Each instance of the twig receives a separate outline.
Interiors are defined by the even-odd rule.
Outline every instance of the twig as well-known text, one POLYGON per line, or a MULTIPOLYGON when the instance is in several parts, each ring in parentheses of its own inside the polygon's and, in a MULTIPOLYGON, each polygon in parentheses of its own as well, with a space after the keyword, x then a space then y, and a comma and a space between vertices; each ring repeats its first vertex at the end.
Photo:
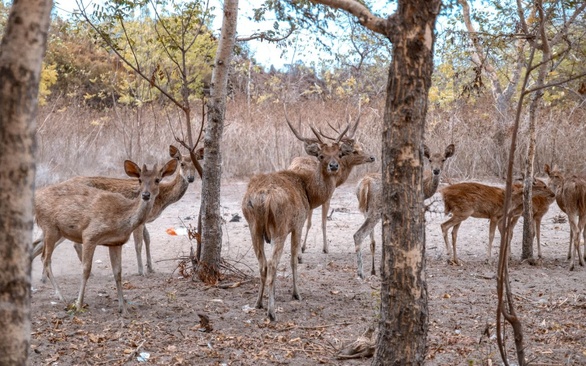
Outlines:
POLYGON ((146 339, 145 339, 135 348, 133 352, 132 351, 126 359, 126 362, 128 362, 137 355, 139 350, 143 345, 146 341, 146 339))
POLYGON ((281 329, 275 331, 280 331, 280 332, 284 331, 288 331, 294 329, 311 330, 327 328, 337 326, 345 326, 353 324, 349 322, 345 322, 341 323, 336 323, 318 326, 296 326, 296 325, 281 329))

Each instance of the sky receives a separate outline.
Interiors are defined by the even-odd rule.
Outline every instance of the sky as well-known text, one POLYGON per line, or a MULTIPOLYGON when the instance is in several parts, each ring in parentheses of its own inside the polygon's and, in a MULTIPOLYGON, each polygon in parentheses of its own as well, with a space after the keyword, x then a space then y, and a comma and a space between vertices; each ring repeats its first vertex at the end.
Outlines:
MULTIPOLYGON (((287 64, 291 64, 299 60, 301 56, 295 49, 288 49, 284 55, 283 50, 278 48, 272 43, 255 40, 247 43, 249 47, 258 63, 268 69, 272 64, 276 69, 281 69, 287 64)), ((248 16, 252 16, 252 10, 254 7, 255 0, 240 0, 239 5, 238 28, 237 26, 238 36, 245 37, 255 33, 272 27, 272 22, 268 21, 263 24, 248 20, 248 16)), ((72 13, 77 7, 75 0, 54 0, 56 10, 61 16, 66 17, 72 13)), ((215 19, 213 25, 213 32, 219 34, 222 21, 221 11, 222 7, 221 0, 211 0, 212 5, 216 7, 215 14, 215 19)), ((299 46, 307 44, 307 37, 298 35, 294 40, 299 46)), ((84 5, 92 4, 92 0, 83 0, 84 5)), ((315 59, 317 60, 318 55, 312 55, 315 59)))

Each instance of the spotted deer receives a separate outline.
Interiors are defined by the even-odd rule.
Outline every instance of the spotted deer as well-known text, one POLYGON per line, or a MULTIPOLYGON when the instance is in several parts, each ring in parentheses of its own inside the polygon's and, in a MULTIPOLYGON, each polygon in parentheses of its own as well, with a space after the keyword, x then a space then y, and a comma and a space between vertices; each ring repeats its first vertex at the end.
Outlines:
MULTIPOLYGON (((352 153, 341 158, 339 173, 336 182, 336 188, 346 182, 354 167, 364 164, 373 162, 377 159, 372 155, 364 151, 362 144, 355 142, 354 135, 359 123, 360 119, 359 117, 342 140, 346 144, 353 147, 352 153)), ((302 171, 310 173, 315 173, 320 162, 313 156, 302 156, 294 158, 288 168, 288 170, 295 171, 302 171)), ((326 227, 327 217, 330 205, 330 198, 325 203, 321 205, 322 210, 321 221, 323 244, 323 253, 329 253, 326 227)), ((306 249, 307 239, 309 231, 312 225, 312 219, 313 209, 311 209, 308 214, 306 227, 301 252, 304 253, 306 249)), ((299 261, 301 264, 301 255, 299 261)))
MULTIPOLYGON (((497 226, 502 237, 504 227, 504 223, 502 219, 504 215, 504 207, 505 189, 486 185, 474 182, 463 182, 444 187, 441 192, 445 207, 444 213, 453 215, 441 225, 442 232, 450 263, 458 265, 460 263, 457 257, 456 247, 457 235, 461 223, 470 217, 489 219, 489 237, 487 255, 487 261, 490 261, 494 237, 497 226), (448 232, 452 227, 452 238, 451 247, 448 237, 448 232)), ((523 210, 523 188, 521 184, 513 184, 510 209, 511 226, 509 224, 509 241, 512 235, 512 230, 523 210)), ((542 181, 534 180, 532 190, 532 201, 537 197, 553 198, 553 193, 542 181)))
POLYGON ((277 267, 284 249, 286 237, 291 234, 291 262, 293 282, 293 298, 299 300, 300 296, 297 286, 297 266, 301 235, 304 223, 310 210, 323 204, 330 198, 335 188, 340 168, 340 159, 352 153, 352 147, 343 143, 342 139, 347 131, 348 126, 333 143, 325 143, 316 130, 311 128, 317 139, 302 137, 287 119, 287 124, 297 138, 304 143, 306 153, 317 158, 319 162, 314 172, 286 170, 272 173, 255 175, 250 180, 242 201, 242 211, 249 225, 253 248, 259 263, 260 285, 255 308, 263 309, 263 296, 266 286, 268 294, 267 314, 270 321, 275 321, 275 283, 277 267), (271 244, 272 254, 266 259, 264 242, 271 244))
MULTIPOLYGON (((159 193, 154 200, 154 204, 145 224, 141 224, 134 230, 133 235, 137 259, 138 275, 144 275, 144 270, 142 258, 142 246, 144 241, 146 260, 146 265, 148 273, 154 273, 150 249, 150 236, 146 224, 152 222, 157 219, 168 206, 180 200, 185 194, 190 183, 195 181, 196 168, 191 159, 190 155, 183 155, 176 146, 169 145, 169 155, 173 158, 177 160, 179 169, 177 174, 175 174, 173 180, 161 183, 159 189, 159 193)), ((140 194, 140 183, 135 179, 124 179, 105 177, 97 177, 80 176, 69 179, 69 182, 73 184, 80 184, 106 191, 120 194, 129 199, 135 199, 140 194)), ((42 237, 33 242, 34 247, 32 257, 33 259, 40 255, 43 247, 42 237)), ((81 243, 75 243, 74 247, 81 262, 81 243)), ((195 155, 198 160, 203 160, 203 147, 196 151, 195 155)), ((41 281, 46 282, 46 273, 43 273, 41 281)), ((55 244, 58 246, 64 239, 55 244)))
MULTIPOLYGON (((359 209, 365 218, 364 222, 354 235, 354 239, 357 262, 357 273, 360 278, 364 278, 362 261, 361 244, 366 236, 370 236, 370 248, 372 259, 371 274, 376 275, 374 255, 376 246, 373 229, 381 219, 382 207, 382 175, 379 173, 369 173, 362 178, 359 182, 356 189, 356 193, 359 205, 359 209)), ((455 149, 454 144, 450 144, 446 148, 443 154, 439 153, 435 153, 431 154, 429 149, 425 144, 423 147, 424 157, 428 159, 430 169, 425 171, 423 177, 423 185, 424 199, 430 198, 437 190, 445 162, 449 158, 454 155, 455 149)))
POLYGON ((578 263, 584 267, 584 258, 581 253, 580 244, 581 237, 584 236, 584 255, 586 258, 586 233, 584 229, 586 225, 586 178, 575 176, 567 176, 562 173, 557 166, 551 167, 546 164, 544 168, 549 177, 549 183, 555 194, 556 201, 561 210, 567 214, 570 227, 570 236, 568 256, 570 263, 569 269, 573 271, 575 262, 574 253, 576 253, 578 258, 578 263))
MULTIPOLYGON (((551 191, 543 181, 536 179, 534 183, 534 187, 537 186, 543 189, 543 195, 532 194, 532 216, 533 220, 532 224, 534 237, 536 238, 538 253, 538 258, 542 258, 540 239, 540 232, 542 217, 548 212, 550 205, 555 201, 555 195, 553 191, 551 191)), ((512 220, 510 226, 511 232, 508 239, 512 239, 512 231, 523 212, 523 205, 520 205, 513 209, 511 214, 512 220)))
POLYGON ((44 270, 60 300, 66 302, 52 273, 51 257, 57 242, 63 238, 82 244, 82 264, 83 268, 81 286, 75 306, 78 311, 82 310, 85 289, 92 267, 94 251, 98 245, 107 246, 117 289, 120 313, 126 314, 127 310, 123 295, 121 277, 121 258, 122 246, 137 227, 145 223, 158 195, 161 179, 174 173, 178 163, 176 159, 172 159, 159 169, 156 164, 151 171, 144 164, 142 168, 127 159, 124 164, 126 174, 139 180, 138 196, 133 199, 127 198, 120 194, 110 192, 68 181, 45 187, 35 193, 35 219, 43 234, 42 258, 44 270))

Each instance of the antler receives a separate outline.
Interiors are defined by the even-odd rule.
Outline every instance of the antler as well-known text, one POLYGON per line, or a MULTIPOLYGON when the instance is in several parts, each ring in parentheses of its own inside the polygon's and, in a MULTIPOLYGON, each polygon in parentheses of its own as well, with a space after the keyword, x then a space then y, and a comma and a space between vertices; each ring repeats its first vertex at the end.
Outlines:
MULTIPOLYGON (((359 102, 358 109, 358 116, 356 120, 347 137, 351 139, 353 138, 359 124, 361 116, 361 105, 359 102)), ((350 115, 348 115, 348 126, 350 123, 350 115)))
POLYGON ((309 138, 301 136, 298 132, 293 126, 291 122, 289 121, 286 108, 286 105, 284 105, 285 118, 288 125, 296 137, 296 138, 305 143, 310 144, 314 143, 318 143, 318 142, 323 144, 323 142, 319 136, 316 132, 313 126, 311 128, 314 134, 316 135, 317 139, 309 138))

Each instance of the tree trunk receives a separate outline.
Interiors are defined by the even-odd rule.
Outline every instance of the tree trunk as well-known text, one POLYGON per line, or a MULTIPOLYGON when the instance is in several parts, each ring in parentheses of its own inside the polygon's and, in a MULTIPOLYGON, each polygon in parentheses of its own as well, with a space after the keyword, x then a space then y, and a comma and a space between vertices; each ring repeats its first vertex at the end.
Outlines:
POLYGON ((211 86, 211 93, 208 105, 208 123, 204 139, 204 150, 205 148, 202 187, 202 195, 205 199, 203 204, 202 237, 202 252, 199 264, 198 275, 201 280, 206 283, 215 283, 220 279, 219 264, 221 258, 222 238, 222 219, 220 213, 220 201, 221 165, 222 161, 220 144, 223 132, 224 120, 226 106, 228 74, 235 41, 237 22, 238 0, 224 0, 223 21, 221 35, 216 56, 211 86))
POLYGON ((422 148, 428 95, 433 67, 433 54, 435 21, 442 1, 400 1, 395 15, 391 19, 389 39, 394 44, 387 89, 387 98, 384 116, 382 164, 383 168, 383 236, 381 302, 381 317, 376 353, 372 365, 423 365, 426 354, 426 340, 428 329, 427 287, 425 280, 425 229, 422 184, 423 155, 422 148))
POLYGON ((47 41, 52 1, 20 0, 13 3, 0 48, 0 251, 0 359, 0 365, 26 365, 30 345, 31 249, 33 226, 33 196, 35 173, 34 153, 35 149, 35 117, 37 109, 41 64, 47 41))

